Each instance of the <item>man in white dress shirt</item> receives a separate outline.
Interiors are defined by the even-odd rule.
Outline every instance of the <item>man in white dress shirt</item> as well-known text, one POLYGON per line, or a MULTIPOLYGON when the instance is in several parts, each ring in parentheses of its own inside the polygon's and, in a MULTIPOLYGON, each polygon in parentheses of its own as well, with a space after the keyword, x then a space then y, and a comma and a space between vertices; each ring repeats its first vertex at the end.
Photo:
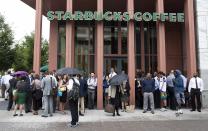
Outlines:
POLYGON ((8 91, 10 87, 10 83, 8 82, 12 79, 11 72, 12 71, 8 71, 6 75, 3 76, 1 81, 2 85, 2 89, 3 87, 2 92, 2 98, 5 98, 5 100, 8 100, 8 91))
MULTIPOLYGON (((71 120, 72 118, 70 125, 73 129, 74 128, 78 126, 79 124, 79 116, 78 109, 79 111, 78 106, 78 99, 70 99, 69 101, 69 105, 71 112, 71 120)), ((77 86, 80 86, 80 81, 79 83, 78 76, 76 75, 74 75, 73 78, 68 81, 67 90, 68 92, 72 90, 75 83, 77 86)))
POLYGON ((203 90, 204 89, 203 80, 200 78, 199 77, 197 73, 194 73, 193 77, 191 78, 189 83, 188 90, 191 95, 191 102, 192 110, 190 111, 195 111, 196 109, 195 98, 197 101, 197 111, 200 112, 201 112, 201 93, 203 90))
POLYGON ((111 68, 109 76, 109 80, 110 79, 114 76, 118 74, 114 71, 114 68, 111 68))

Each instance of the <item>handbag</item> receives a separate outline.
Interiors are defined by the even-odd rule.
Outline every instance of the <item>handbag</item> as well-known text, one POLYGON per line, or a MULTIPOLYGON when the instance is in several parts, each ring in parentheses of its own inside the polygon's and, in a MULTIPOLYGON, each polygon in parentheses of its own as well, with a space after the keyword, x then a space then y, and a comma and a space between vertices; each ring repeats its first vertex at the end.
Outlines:
POLYGON ((64 92, 65 90, 66 92, 66 86, 61 86, 60 89, 60 91, 64 92))
POLYGON ((57 96, 61 97, 63 95, 62 91, 58 91, 57 96))
POLYGON ((105 112, 110 113, 114 113, 115 111, 115 106, 111 104, 110 103, 108 99, 107 105, 105 107, 105 112))

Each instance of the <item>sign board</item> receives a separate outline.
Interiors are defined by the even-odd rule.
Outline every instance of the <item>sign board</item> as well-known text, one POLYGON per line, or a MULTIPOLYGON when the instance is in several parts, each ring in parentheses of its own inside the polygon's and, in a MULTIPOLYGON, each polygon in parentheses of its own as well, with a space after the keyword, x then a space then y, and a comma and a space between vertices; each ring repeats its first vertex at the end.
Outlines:
POLYGON ((74 13, 69 11, 63 12, 65 11, 48 11, 47 13, 47 17, 50 21, 55 19, 60 20, 73 20, 77 21, 78 20, 82 21, 83 20, 92 21, 90 20, 100 21, 104 20, 109 21, 128 21, 132 20, 139 21, 147 21, 145 22, 154 21, 159 21, 166 22, 164 21, 173 22, 184 22, 184 13, 162 13, 152 12, 154 13, 147 12, 141 13, 143 12, 128 13, 130 12, 114 12, 108 11, 104 12, 100 12, 94 11, 96 12, 88 11, 83 11, 85 12, 79 11, 74 11, 74 13))

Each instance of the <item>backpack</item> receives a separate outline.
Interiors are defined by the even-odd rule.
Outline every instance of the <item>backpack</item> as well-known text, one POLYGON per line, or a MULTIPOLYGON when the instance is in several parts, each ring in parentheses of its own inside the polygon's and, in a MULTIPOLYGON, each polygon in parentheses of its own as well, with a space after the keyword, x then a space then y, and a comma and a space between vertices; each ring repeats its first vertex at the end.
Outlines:
POLYGON ((68 99, 71 100, 78 100, 79 96, 79 89, 80 85, 76 83, 74 79, 72 77, 73 83, 73 87, 72 88, 68 93, 68 99))
POLYGON ((26 86, 26 82, 25 82, 21 80, 17 82, 16 87, 18 92, 24 92, 28 90, 26 86))

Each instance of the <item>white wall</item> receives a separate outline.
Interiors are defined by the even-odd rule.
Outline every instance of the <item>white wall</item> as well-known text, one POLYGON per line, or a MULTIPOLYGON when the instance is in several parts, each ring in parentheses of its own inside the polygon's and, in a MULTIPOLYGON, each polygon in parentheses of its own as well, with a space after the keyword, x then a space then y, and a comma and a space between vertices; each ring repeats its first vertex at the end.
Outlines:
POLYGON ((208 91, 208 0, 195 0, 197 1, 196 6, 197 25, 198 27, 197 31, 198 41, 198 50, 199 56, 198 56, 200 72, 201 72, 201 76, 204 80, 205 83, 205 87, 208 91))

